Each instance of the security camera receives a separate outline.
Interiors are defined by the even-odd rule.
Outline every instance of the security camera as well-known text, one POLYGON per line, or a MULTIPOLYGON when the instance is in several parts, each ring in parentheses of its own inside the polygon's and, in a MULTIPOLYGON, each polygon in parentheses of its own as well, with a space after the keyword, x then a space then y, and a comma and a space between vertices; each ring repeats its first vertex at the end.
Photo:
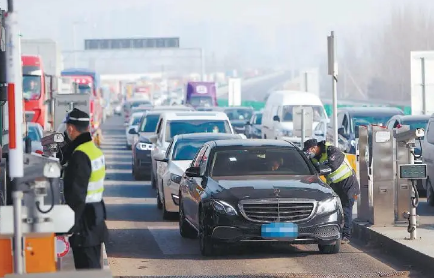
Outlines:
POLYGON ((46 136, 41 139, 41 142, 42 146, 47 146, 52 144, 56 144, 63 143, 64 141, 64 139, 63 134, 59 133, 53 133, 53 134, 46 136))
POLYGON ((404 131, 399 132, 399 129, 394 130, 393 133, 394 138, 395 138, 399 141, 405 142, 413 140, 419 138, 423 137, 425 135, 424 133, 424 129, 423 129, 417 128, 419 129, 416 129, 404 131))

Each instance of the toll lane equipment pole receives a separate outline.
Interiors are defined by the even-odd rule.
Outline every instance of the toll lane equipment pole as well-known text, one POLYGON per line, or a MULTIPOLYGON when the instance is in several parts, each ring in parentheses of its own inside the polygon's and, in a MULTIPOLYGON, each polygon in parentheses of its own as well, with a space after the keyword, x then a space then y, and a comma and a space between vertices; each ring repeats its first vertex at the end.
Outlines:
POLYGON ((421 82, 422 100, 422 105, 423 115, 426 115, 427 113, 426 99, 427 100, 426 96, 426 92, 425 69, 425 59, 423 56, 421 59, 421 82))
POLYGON ((332 75, 332 97, 333 101, 332 106, 333 106, 332 110, 333 114, 332 113, 333 134, 333 142, 334 146, 338 146, 338 133, 337 110, 337 74, 338 76, 335 54, 335 50, 334 31, 331 31, 331 35, 327 37, 328 49, 328 75, 332 75))
POLYGON ((23 160, 23 142, 22 137, 23 111, 22 80, 22 76, 20 50, 20 35, 18 29, 18 22, 13 4, 13 0, 8 0, 8 13, 6 19, 7 49, 7 69, 8 91, 9 139, 9 175, 11 179, 14 214, 13 216, 14 222, 14 271, 18 274, 23 274, 24 267, 23 262, 22 235, 22 214, 21 210, 22 206, 23 193, 18 187, 17 179, 22 178, 24 173, 23 160))
MULTIPOLYGON (((409 232, 410 234, 410 240, 415 240, 417 236, 416 225, 417 227, 417 214, 416 207, 414 204, 415 196, 414 180, 412 180, 411 183, 412 184, 411 189, 411 204, 409 220, 410 228, 409 232)), ((414 145, 411 141, 408 145, 409 152, 408 153, 409 164, 414 164, 414 145)))

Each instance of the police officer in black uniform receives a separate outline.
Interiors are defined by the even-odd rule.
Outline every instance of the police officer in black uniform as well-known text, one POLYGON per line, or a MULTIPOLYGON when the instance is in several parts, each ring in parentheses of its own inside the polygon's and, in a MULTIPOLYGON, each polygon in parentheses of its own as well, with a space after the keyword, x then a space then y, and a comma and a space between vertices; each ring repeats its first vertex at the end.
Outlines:
POLYGON ((332 171, 330 174, 326 176, 327 182, 338 195, 340 197, 344 214, 344 226, 342 236, 342 243, 348 243, 351 235, 353 206, 356 199, 360 192, 359 184, 354 171, 346 158, 345 154, 336 147, 325 141, 319 142, 315 139, 310 139, 304 142, 304 148, 303 150, 317 168, 319 171, 319 166, 324 165, 330 167, 332 171))
POLYGON ((68 144, 67 151, 68 158, 67 165, 64 172, 64 192, 66 204, 70 206, 75 214, 75 224, 71 231, 72 235, 69 240, 71 245, 76 269, 94 269, 101 268, 101 244, 107 240, 108 230, 105 223, 106 215, 106 211, 102 196, 104 189, 105 166, 104 157, 102 151, 96 147, 89 132, 89 115, 82 111, 75 109, 68 114, 66 121, 67 127, 66 133, 71 142, 68 144))

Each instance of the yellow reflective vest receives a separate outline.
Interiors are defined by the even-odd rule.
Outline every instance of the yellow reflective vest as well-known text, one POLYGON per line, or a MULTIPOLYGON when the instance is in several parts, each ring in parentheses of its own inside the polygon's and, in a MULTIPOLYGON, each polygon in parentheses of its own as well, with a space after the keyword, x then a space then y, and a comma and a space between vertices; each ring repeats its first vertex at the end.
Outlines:
POLYGON ((84 153, 90 158, 91 164, 92 169, 91 174, 89 181, 87 190, 86 203, 96 203, 102 201, 103 194, 104 190, 105 168, 105 159, 103 154, 101 150, 95 145, 93 141, 89 141, 78 146, 74 151, 80 151, 84 153))
MULTIPOLYGON (((349 177, 353 174, 353 170, 349 162, 346 157, 345 158, 341 165, 336 170, 329 174, 326 178, 328 183, 337 183, 344 180, 349 177)), ((328 162, 328 156, 327 151, 326 151, 321 154, 319 161, 315 158, 312 158, 311 161, 317 166, 322 165, 326 165, 328 162)), ((326 142, 325 147, 331 146, 331 144, 326 142)))

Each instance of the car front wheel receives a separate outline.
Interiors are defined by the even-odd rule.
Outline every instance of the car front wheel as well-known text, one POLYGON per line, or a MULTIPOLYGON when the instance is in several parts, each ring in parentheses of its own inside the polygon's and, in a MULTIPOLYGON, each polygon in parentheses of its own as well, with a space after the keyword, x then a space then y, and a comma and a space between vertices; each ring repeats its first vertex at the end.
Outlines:
POLYGON ((200 215, 199 236, 200 251, 203 256, 213 256, 216 252, 216 246, 208 232, 205 225, 205 221, 206 221, 205 217, 205 213, 201 209, 200 215))
POLYGON ((339 240, 337 240, 335 244, 331 245, 323 245, 319 244, 318 246, 320 253, 325 254, 336 254, 340 252, 341 242, 340 238, 339 240))

